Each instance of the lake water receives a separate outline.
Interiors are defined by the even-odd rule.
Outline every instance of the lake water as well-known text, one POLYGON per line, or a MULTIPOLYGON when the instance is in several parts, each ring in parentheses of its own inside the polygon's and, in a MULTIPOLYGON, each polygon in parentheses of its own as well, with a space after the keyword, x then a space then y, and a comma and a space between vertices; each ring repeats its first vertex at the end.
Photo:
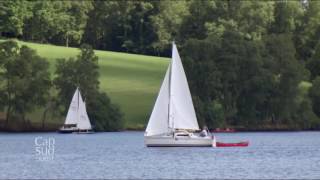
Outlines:
POLYGON ((135 179, 166 178, 175 178, 192 179, 196 178, 239 179, 243 178, 266 179, 320 179, 320 132, 294 132, 262 133, 222 133, 216 134, 218 140, 226 142, 249 140, 251 146, 244 148, 149 148, 144 146, 143 137, 143 132, 118 132, 114 133, 99 133, 86 135, 72 134, 42 133, 0 133, 0 179, 36 179, 70 179, 84 179, 88 178, 107 179, 116 178, 126 179, 131 178, 135 179), (47 154, 45 150, 49 150, 47 154))

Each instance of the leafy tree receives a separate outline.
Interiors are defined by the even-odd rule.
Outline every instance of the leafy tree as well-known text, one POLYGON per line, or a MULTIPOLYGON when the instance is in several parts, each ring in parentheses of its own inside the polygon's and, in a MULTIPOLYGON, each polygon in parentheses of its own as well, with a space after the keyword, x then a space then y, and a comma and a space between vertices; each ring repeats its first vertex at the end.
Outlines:
POLYGON ((283 34, 277 35, 271 35, 266 38, 265 42, 248 40, 241 32, 226 30, 221 37, 210 36, 204 40, 198 40, 192 39, 187 41, 183 49, 182 53, 191 91, 196 98, 194 99, 197 113, 201 123, 207 124, 211 127, 224 126, 225 124, 249 127, 254 127, 262 125, 270 120, 274 123, 293 125, 310 128, 310 121, 307 119, 315 119, 310 105, 310 101, 301 91, 299 85, 301 81, 308 79, 308 73, 295 57, 295 48, 291 36, 283 34), (219 114, 219 118, 215 117, 215 113, 219 114))
POLYGON ((265 67, 265 63, 261 52, 264 48, 260 42, 251 41, 244 37, 243 34, 235 31, 225 31, 222 37, 220 53, 216 57, 216 64, 222 75, 220 80, 222 85, 221 91, 221 95, 218 99, 224 108, 223 111, 228 124, 238 125, 251 126, 266 118, 262 110, 270 89, 270 78, 265 67))
POLYGON ((96 126, 98 131, 107 130, 118 130, 122 128, 122 115, 118 107, 112 104, 109 99, 107 95, 99 92, 99 76, 98 57, 94 53, 93 49, 87 45, 83 45, 80 50, 82 50, 75 60, 73 57, 68 60, 63 59, 59 59, 57 63, 54 82, 55 85, 58 90, 58 95, 59 105, 60 103, 64 110, 61 112, 65 114, 75 89, 79 87, 82 94, 83 98, 86 102, 89 117, 96 126), (110 113, 107 115, 105 114, 110 113))
POLYGON ((157 38, 158 39, 153 42, 152 47, 155 49, 159 52, 165 51, 169 51, 171 43, 174 40, 178 37, 180 27, 184 18, 188 15, 188 4, 186 0, 177 1, 163 0, 165 1, 160 1, 159 5, 158 3, 159 12, 151 17, 152 22, 157 38))
POLYGON ((296 33, 295 40, 298 58, 304 60, 308 60, 314 55, 316 46, 317 46, 319 37, 320 35, 320 24, 319 20, 320 16, 320 1, 314 0, 309 0, 307 1, 302 1, 306 3, 303 4, 305 8, 304 14, 302 18, 301 23, 296 33))
POLYGON ((316 46, 315 52, 313 56, 311 58, 307 63, 306 66, 309 70, 311 74, 311 79, 313 79, 318 76, 320 75, 320 43, 318 43, 317 48, 316 46))
POLYGON ((314 128, 319 125, 320 125, 320 120, 314 112, 312 105, 312 101, 310 97, 311 92, 312 84, 309 82, 303 81, 299 84, 298 88, 299 92, 297 96, 295 98, 296 103, 299 105, 297 111, 292 119, 295 120, 295 128, 299 129, 303 128, 304 129, 309 129, 314 128))
POLYGON ((301 22, 304 11, 304 9, 303 4, 299 1, 276 1, 274 11, 275 20, 273 24, 271 26, 271 30, 269 30, 273 33, 290 33, 295 32, 296 28, 300 26, 302 22, 301 22))
POLYGON ((216 123, 215 124, 216 120, 214 112, 214 108, 212 108, 211 103, 214 99, 220 98, 221 84, 221 72, 217 68, 216 64, 214 60, 216 54, 220 49, 220 44, 218 39, 212 40, 203 40, 189 39, 184 46, 181 53, 184 65, 189 82, 189 86, 194 97, 194 103, 197 116, 200 126, 206 125, 210 128, 215 127, 216 123))
POLYGON ((90 0, 88 1, 71 1, 71 5, 67 12, 68 17, 69 15, 68 22, 60 22, 64 25, 61 30, 63 37, 65 41, 65 45, 68 46, 70 42, 75 45, 79 45, 82 39, 87 21, 89 17, 88 16, 89 11, 92 10, 93 6, 92 7, 92 3, 90 0))
POLYGON ((120 110, 118 106, 114 104, 112 104, 109 98, 106 93, 98 93, 97 98, 93 101, 91 101, 89 105, 88 103, 88 108, 89 116, 94 120, 95 128, 98 131, 118 131, 123 129, 123 115, 120 110))
POLYGON ((215 59, 220 49, 220 43, 219 39, 213 40, 203 40, 190 39, 186 43, 182 50, 181 54, 183 57, 182 59, 184 64, 189 83, 190 88, 192 93, 197 96, 202 100, 207 101, 212 101, 220 96, 221 84, 221 77, 222 75, 217 66, 215 59))
POLYGON ((0 108, 2 109, 6 107, 6 103, 8 102, 8 96, 12 96, 11 95, 7 93, 8 88, 9 84, 10 81, 6 80, 9 79, 8 75, 6 68, 8 66, 9 62, 13 62, 18 55, 18 50, 19 48, 16 42, 12 41, 5 41, 7 42, 2 42, 0 45, 1 50, 0 65, 0 82, 1 87, 0 94, 1 95, 0 99, 1 103, 0 108))
POLYGON ((317 76, 312 82, 312 87, 311 87, 309 92, 310 96, 312 99, 312 106, 313 110, 318 117, 320 117, 320 107, 319 109, 320 105, 320 76, 317 76))
POLYGON ((218 124, 226 124, 225 119, 227 119, 229 123, 233 124, 237 123, 242 124, 245 122, 249 123, 248 118, 252 121, 263 118, 259 110, 261 109, 266 98, 267 90, 265 89, 269 79, 265 73, 266 69, 263 68, 263 60, 259 48, 263 48, 259 44, 247 40, 239 33, 232 31, 226 31, 221 38, 210 37, 205 40, 188 40, 182 51, 185 61, 185 65, 191 91, 198 97, 196 105, 201 106, 196 108, 198 113, 203 121, 214 126, 218 124), (218 118, 212 113, 216 110, 220 117, 218 118), (219 123, 213 123, 212 119, 219 119, 219 123), (234 121, 236 117, 242 121, 234 121), (221 116, 224 116, 223 121, 221 116))
POLYGON ((80 44, 86 23, 88 18, 87 14, 92 8, 92 1, 32 1, 33 8, 32 9, 32 17, 26 21, 25 30, 24 28, 25 34, 24 38, 42 42, 51 42, 57 44, 65 44, 67 47, 71 41, 72 44, 78 45, 80 44))
POLYGON ((240 46, 241 44, 245 47, 243 54, 239 54, 239 71, 237 83, 239 87, 238 86, 239 95, 237 99, 237 107, 238 111, 237 116, 239 120, 236 124, 241 124, 246 127, 255 126, 259 124, 263 120, 266 118, 263 112, 264 104, 267 99, 269 90, 270 80, 267 71, 264 66, 264 60, 262 57, 262 53, 260 52, 263 47, 260 42, 244 41, 240 41, 238 45, 240 46))
POLYGON ((180 27, 179 34, 179 41, 183 42, 188 39, 190 38, 197 39, 205 39, 207 36, 206 26, 206 22, 210 22, 210 21, 215 14, 211 13, 217 8, 216 5, 215 1, 191 1, 188 7, 188 11, 189 11, 188 15, 183 18, 182 23, 180 27))
POLYGON ((26 46, 19 47, 17 43, 12 41, 8 41, 0 44, 1 60, 2 67, 1 72, 2 72, 1 77, 3 79, 1 82, 1 94, 3 98, 4 104, 6 107, 6 123, 8 124, 9 120, 13 118, 13 116, 20 118, 25 121, 26 119, 26 113, 31 112, 37 107, 45 105, 49 96, 49 90, 51 85, 50 75, 48 69, 50 64, 44 59, 37 55, 35 51, 31 49, 26 46))
POLYGON ((274 18, 273 14, 274 8, 274 2, 272 1, 239 1, 241 2, 241 6, 239 9, 239 18, 235 17, 235 19, 238 24, 239 28, 239 32, 241 32, 244 36, 248 38, 248 39, 259 40, 261 39, 263 35, 267 34, 268 27, 274 22, 274 18))
POLYGON ((89 100, 94 99, 99 88, 99 80, 98 82, 99 74, 98 57, 94 53, 93 49, 87 45, 83 45, 80 50, 80 53, 75 60, 73 57, 68 60, 64 59, 58 59, 56 67, 56 71, 55 74, 57 75, 54 80, 54 83, 58 90, 58 95, 60 104, 67 108, 73 95, 75 88, 79 87, 84 98, 89 100))
POLYGON ((181 36, 180 40, 183 41, 188 38, 192 38, 203 39, 210 35, 221 37, 226 30, 239 32, 243 36, 249 39, 261 39, 262 35, 266 34, 268 27, 274 20, 273 16, 274 2, 244 1, 219 1, 209 0, 207 1, 191 1, 189 8, 189 13, 184 20, 181 26, 181 30, 180 32, 181 36))
POLYGON ((225 127, 226 125, 224 112, 222 104, 216 100, 215 100, 209 104, 208 108, 209 112, 208 110, 209 113, 210 111, 213 117, 211 120, 212 127, 218 128, 219 127, 225 127))
POLYGON ((61 26, 61 23, 57 24, 56 20, 55 22, 57 16, 66 17, 62 14, 57 12, 60 11, 65 11, 67 5, 63 5, 64 2, 52 1, 34 1, 32 5, 32 17, 25 22, 24 32, 24 39, 40 42, 44 43, 45 42, 49 42, 57 32, 57 26, 61 26))
POLYGON ((198 121, 200 126, 201 127, 206 126, 210 129, 222 127, 226 127, 227 125, 225 118, 223 106, 216 100, 209 102, 204 101, 198 98, 194 98, 194 103, 198 121))
POLYGON ((295 129, 315 129, 320 127, 320 122, 319 118, 314 112, 312 107, 312 103, 310 99, 311 98, 305 98, 301 103, 297 110, 296 114, 295 112, 295 117, 293 117, 295 121, 295 129))
POLYGON ((276 119, 283 123, 285 123, 292 119, 292 115, 295 114, 296 109, 298 106, 294 99, 298 94, 298 86, 301 81, 307 78, 305 75, 305 70, 295 57, 295 50, 293 42, 290 35, 283 34, 281 35, 270 35, 266 41, 266 47, 269 55, 269 59, 268 68, 272 72, 273 76, 274 89, 272 93, 272 97, 270 100, 270 107, 276 119))
POLYGON ((154 51, 151 45, 156 40, 156 35, 152 25, 152 16, 158 12, 157 5, 159 1, 132 1, 128 2, 124 1, 95 1, 93 5, 94 9, 89 14, 88 27, 87 25, 84 40, 84 41, 94 45, 94 47, 100 49, 106 49, 120 51, 118 50, 139 53, 149 53, 154 51))
POLYGON ((119 33, 116 28, 119 25, 115 22, 120 22, 119 17, 123 17, 118 15, 120 14, 127 15, 127 12, 130 6, 128 3, 128 7, 122 10, 124 11, 119 12, 117 6, 119 2, 109 1, 94 1, 92 5, 93 9, 88 12, 89 19, 85 29, 83 40, 85 42, 92 45, 96 49, 105 49, 110 48, 106 42, 113 42, 112 45, 118 47, 119 43, 117 39, 119 34, 111 36, 110 37, 115 39, 107 39, 107 36, 111 35, 111 33, 119 33))
POLYGON ((235 116, 238 112, 237 105, 237 99, 239 96, 240 91, 239 89, 238 76, 240 72, 240 61, 244 53, 244 46, 239 42, 243 42, 241 35, 233 31, 228 31, 224 33, 222 42, 221 43, 221 47, 223 47, 220 52, 217 59, 217 65, 222 73, 223 75, 221 79, 222 85, 222 94, 220 102, 222 103, 227 121, 231 122, 235 120, 235 116))
POLYGON ((30 7, 30 2, 25 0, 18 0, 16 1, 0 1, 0 36, 2 33, 2 35, 14 37, 19 36, 23 34, 23 28, 25 20, 29 18, 31 16, 30 7))

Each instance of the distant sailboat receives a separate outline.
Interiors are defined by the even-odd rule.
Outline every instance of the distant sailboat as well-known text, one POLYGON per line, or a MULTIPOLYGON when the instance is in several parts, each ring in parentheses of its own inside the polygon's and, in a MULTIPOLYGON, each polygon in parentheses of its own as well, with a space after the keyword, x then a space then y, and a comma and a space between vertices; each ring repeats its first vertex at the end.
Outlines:
POLYGON ((213 137, 207 131, 203 131, 201 134, 195 132, 199 130, 199 128, 190 92, 183 66, 176 46, 173 42, 172 55, 172 59, 168 68, 155 104, 146 129, 145 136, 145 142, 146 146, 213 146, 213 137))
POLYGON ((77 88, 74 94, 68 110, 67 116, 64 124, 59 130, 59 132, 63 133, 82 132, 91 132, 92 128, 90 122, 86 109, 85 104, 81 96, 81 94, 78 88, 77 88))

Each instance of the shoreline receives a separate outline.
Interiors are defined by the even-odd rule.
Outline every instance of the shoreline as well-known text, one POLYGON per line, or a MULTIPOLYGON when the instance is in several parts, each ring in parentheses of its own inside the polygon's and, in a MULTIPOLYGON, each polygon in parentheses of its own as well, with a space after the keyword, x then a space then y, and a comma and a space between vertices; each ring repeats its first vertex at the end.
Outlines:
MULTIPOLYGON (((61 123, 47 122, 46 122, 43 127, 43 124, 39 122, 29 122, 31 121, 23 122, 19 121, 15 122, 11 122, 7 125, 6 126, 4 121, 0 121, 0 132, 17 133, 26 133, 49 132, 57 132, 58 130, 62 125, 61 123)), ((227 128, 233 130, 229 132, 224 131, 220 132, 215 132, 213 131, 217 128, 210 129, 210 132, 215 133, 226 133, 249 132, 288 132, 311 131, 320 131, 320 129, 318 128, 301 128, 288 125, 281 125, 277 124, 279 125, 263 125, 259 127, 241 127, 231 126, 227 128)), ((135 131, 145 131, 145 127, 141 126, 135 127, 125 127, 125 128, 114 131, 95 131, 98 132, 112 132, 135 131)), ((225 130, 226 128, 220 128, 221 130, 225 130)))
MULTIPOLYGON (((243 133, 268 132, 272 133, 273 132, 304 132, 309 131, 316 132, 320 131, 319 129, 308 129, 296 130, 292 129, 292 130, 285 129, 271 130, 272 129, 256 130, 249 129, 245 130, 237 130, 233 132, 210 132, 214 134, 219 134, 223 133, 226 134, 239 133, 243 133)), ((42 130, 36 129, 38 130, 33 129, 23 130, 16 131, 18 130, 6 129, 0 128, 0 133, 49 133, 58 132, 58 129, 53 130, 53 129, 48 130, 46 129, 42 130)), ((143 132, 146 130, 144 129, 136 129, 128 128, 130 129, 125 129, 117 131, 95 131, 96 133, 103 132, 143 132)))

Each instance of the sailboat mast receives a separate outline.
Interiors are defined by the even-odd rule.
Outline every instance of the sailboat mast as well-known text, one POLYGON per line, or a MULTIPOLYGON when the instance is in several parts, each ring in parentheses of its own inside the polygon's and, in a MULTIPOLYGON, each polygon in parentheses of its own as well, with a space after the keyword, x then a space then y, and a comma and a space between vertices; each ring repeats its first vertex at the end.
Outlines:
POLYGON ((171 102, 170 104, 171 100, 170 102, 171 96, 171 70, 172 62, 170 62, 169 78, 169 86, 168 91, 169 89, 169 95, 168 99, 169 97, 168 106, 168 119, 167 124, 168 122, 168 128, 170 128, 170 113, 171 115, 170 110, 170 106, 171 102))
MULTIPOLYGON (((172 74, 172 69, 173 61, 174 57, 173 59, 173 54, 174 42, 172 42, 172 57, 170 63, 169 78, 169 96, 168 111, 168 128, 170 128, 170 118, 172 118, 171 115, 171 107, 170 109, 171 105, 171 90, 172 74)), ((173 123, 171 129, 172 127, 172 131, 174 127, 173 128, 173 123)))
POLYGON ((77 92, 78 98, 78 102, 77 115, 77 119, 78 117, 77 122, 78 122, 80 118, 79 115, 79 108, 80 104, 79 99, 80 90, 78 88, 78 94, 77 92))

